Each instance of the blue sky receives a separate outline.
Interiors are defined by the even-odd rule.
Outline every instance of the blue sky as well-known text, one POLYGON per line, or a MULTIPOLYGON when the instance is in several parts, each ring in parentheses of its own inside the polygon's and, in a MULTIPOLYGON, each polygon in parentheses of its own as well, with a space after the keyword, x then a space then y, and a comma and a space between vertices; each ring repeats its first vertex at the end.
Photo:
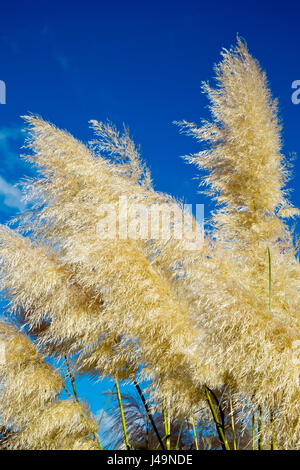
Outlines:
MULTIPOLYGON (((295 0, 277 3, 265 1, 224 1, 204 2, 188 0, 182 1, 122 1, 106 2, 98 1, 72 2, 62 1, 47 2, 6 2, 1 4, 0 25, 0 79, 6 82, 6 104, 0 106, 0 222, 6 222, 10 216, 23 209, 18 189, 11 186, 24 176, 32 174, 30 169, 18 156, 24 137, 20 130, 23 124, 19 116, 31 112, 39 114, 83 140, 92 138, 87 124, 90 119, 104 120, 108 118, 118 125, 127 124, 136 142, 141 145, 143 156, 152 171, 156 189, 168 192, 190 203, 204 203, 207 214, 211 207, 208 200, 197 193, 197 182, 193 178, 196 174, 194 168, 184 163, 180 156, 197 150, 199 145, 190 138, 179 134, 172 121, 183 119, 196 122, 208 116, 206 97, 199 92, 202 80, 212 80, 214 63, 219 62, 221 49, 234 43, 237 33, 247 41, 250 50, 266 71, 273 94, 279 99, 279 111, 283 126, 283 151, 287 154, 294 152, 300 155, 300 106, 292 103, 292 82, 300 79, 300 46, 299 41, 300 5, 295 0)), ((99 398, 99 393, 107 384, 95 386, 88 392, 87 383, 82 382, 82 392, 91 399, 93 411, 97 411, 105 399, 99 398)), ((294 164, 294 178, 290 183, 293 188, 292 201, 300 208, 300 191, 298 185, 300 174, 299 157, 294 164)))

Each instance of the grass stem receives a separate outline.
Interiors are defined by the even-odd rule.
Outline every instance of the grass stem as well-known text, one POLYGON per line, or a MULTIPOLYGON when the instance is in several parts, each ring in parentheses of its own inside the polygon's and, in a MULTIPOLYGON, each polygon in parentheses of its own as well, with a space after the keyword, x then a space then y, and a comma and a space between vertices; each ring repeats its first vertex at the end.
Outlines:
POLYGON ((252 450, 255 450, 255 414, 253 410, 252 413, 252 450))
POLYGON ((134 379, 134 384, 141 399, 145 408, 147 415, 152 425, 154 431, 157 437, 162 450, 165 450, 165 447, 163 443, 152 415, 150 411, 149 407, 142 391, 138 383, 134 379))
POLYGON ((263 450, 262 437, 262 411, 260 405, 258 408, 258 450, 263 450))
POLYGON ((183 419, 180 424, 179 432, 177 438, 177 440, 175 450, 178 450, 178 446, 179 446, 180 439, 182 432, 184 421, 183 419))
POLYGON ((122 402, 121 395, 119 387, 118 381, 119 380, 115 379, 115 382, 117 394, 119 405, 121 416, 122 424, 124 433, 124 437, 127 450, 130 450, 130 445, 127 432, 125 417, 122 402))
POLYGON ((230 390, 229 391, 229 398, 230 406, 231 422, 231 426, 233 438, 233 446, 234 450, 237 450, 237 445, 235 431, 234 413, 233 407, 232 396, 230 390))
POLYGON ((198 439, 195 427, 195 421, 193 417, 191 419, 192 426, 194 437, 194 439, 196 450, 199 450, 198 441, 198 439))
MULTIPOLYGON (((211 398, 210 394, 211 390, 206 386, 205 391, 207 399, 216 427, 222 447, 223 450, 230 450, 230 447, 226 438, 224 426, 220 423, 217 412, 216 411, 212 401, 211 398)), ((220 406, 218 402, 218 406, 220 409, 220 406)))
POLYGON ((170 450, 170 418, 168 415, 167 410, 165 406, 163 406, 163 410, 164 424, 166 439, 166 444, 167 450, 170 450))

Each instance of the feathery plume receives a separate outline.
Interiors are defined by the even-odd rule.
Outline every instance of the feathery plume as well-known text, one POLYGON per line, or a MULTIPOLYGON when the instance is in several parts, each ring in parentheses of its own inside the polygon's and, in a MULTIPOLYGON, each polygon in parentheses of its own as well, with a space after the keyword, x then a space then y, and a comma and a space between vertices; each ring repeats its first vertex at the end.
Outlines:
POLYGON ((7 437, 2 444, 9 449, 62 449, 75 448, 96 449, 97 445, 91 437, 97 433, 97 426, 90 415, 88 409, 79 403, 57 398, 64 386, 63 380, 50 364, 44 361, 33 342, 26 336, 22 334, 14 327, 6 322, 0 321, 0 332, 1 346, 4 353, 0 365, 1 394, 0 409, 2 423, 11 430, 7 437))
POLYGON ((286 198, 287 192, 284 188, 288 175, 286 159, 280 152, 280 128, 277 117, 276 102, 272 100, 265 77, 258 64, 251 56, 239 39, 237 47, 223 53, 223 60, 217 67, 217 88, 204 87, 211 101, 212 122, 204 122, 201 128, 186 122, 181 123, 181 128, 201 141, 206 141, 209 147, 187 160, 208 172, 203 181, 209 185, 209 193, 214 196, 219 207, 212 216, 214 244, 211 253, 205 264, 191 266, 183 282, 187 295, 193 295, 195 288, 198 295, 194 296, 199 325, 204 326, 205 334, 204 343, 212 360, 218 363, 226 383, 254 406, 265 410, 266 423, 273 413, 272 427, 276 429, 276 438, 282 447, 292 448, 299 445, 299 366, 295 354, 295 345, 299 344, 299 290, 300 270, 292 237, 283 217, 297 215, 299 211, 293 208, 286 198))

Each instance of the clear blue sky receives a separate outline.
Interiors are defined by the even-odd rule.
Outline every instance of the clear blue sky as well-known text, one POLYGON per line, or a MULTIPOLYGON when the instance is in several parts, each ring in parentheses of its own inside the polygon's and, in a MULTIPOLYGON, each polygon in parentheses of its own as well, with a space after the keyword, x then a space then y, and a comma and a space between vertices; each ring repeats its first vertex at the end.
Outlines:
MULTIPOLYGON (((195 121, 208 116, 206 97, 200 93, 200 81, 213 79, 213 64, 219 61, 221 48, 234 44, 237 33, 247 41, 250 50, 267 72, 273 95, 278 97, 280 114, 284 127, 283 140, 285 153, 295 152, 300 154, 300 105, 291 104, 292 82, 300 79, 300 46, 299 42, 300 4, 295 1, 276 2, 266 1, 223 1, 205 2, 188 0, 182 1, 120 1, 108 2, 96 1, 74 2, 61 0, 48 2, 22 1, 2 3, 0 14, 0 44, 1 50, 0 79, 5 81, 7 89, 7 104, 0 106, 0 221, 4 222, 19 209, 22 209, 17 191, 11 186, 23 176, 31 174, 30 169, 18 157, 23 137, 20 133, 22 122, 19 116, 29 112, 37 113, 84 140, 92 138, 87 124, 90 119, 104 120, 108 118, 118 125, 127 124, 135 141, 141 145, 144 158, 151 169, 156 188, 184 199, 189 203, 205 203, 207 213, 210 207, 209 202, 202 196, 197 194, 197 183, 193 178, 195 170, 180 159, 180 155, 195 151, 199 147, 192 139, 179 134, 172 121, 183 119, 195 121)), ((300 191, 298 185, 300 174, 300 159, 295 161, 292 200, 300 208, 300 191)), ((100 407, 97 390, 94 386, 91 398, 94 412, 100 407)), ((84 393, 87 389, 86 383, 81 386, 84 393)))

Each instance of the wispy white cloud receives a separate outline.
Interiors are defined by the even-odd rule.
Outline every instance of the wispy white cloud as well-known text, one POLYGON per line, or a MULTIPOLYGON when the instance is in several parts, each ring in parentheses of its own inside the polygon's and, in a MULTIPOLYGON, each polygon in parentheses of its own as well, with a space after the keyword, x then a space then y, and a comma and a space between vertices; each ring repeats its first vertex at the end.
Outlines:
POLYGON ((22 195, 19 189, 15 187, 9 183, 3 178, 0 175, 0 195, 4 196, 4 200, 3 202, 6 206, 14 208, 18 208, 20 211, 24 210, 25 205, 23 201, 22 200, 22 195))
POLYGON ((22 200, 22 195, 21 191, 12 184, 6 179, 7 175, 7 172, 11 174, 9 178, 10 180, 12 177, 12 173, 15 173, 14 169, 16 162, 17 156, 13 151, 11 145, 11 141, 18 141, 21 136, 21 129, 16 127, 5 127, 0 129, 0 142, 1 170, 5 172, 5 177, 0 175, 0 194, 3 198, 2 204, 10 208, 16 208, 20 210, 20 211, 24 210, 25 206, 24 202, 22 200))
POLYGON ((2 127, 4 128, 0 128, 0 141, 5 141, 8 139, 19 139, 21 134, 21 129, 17 127, 2 127))

